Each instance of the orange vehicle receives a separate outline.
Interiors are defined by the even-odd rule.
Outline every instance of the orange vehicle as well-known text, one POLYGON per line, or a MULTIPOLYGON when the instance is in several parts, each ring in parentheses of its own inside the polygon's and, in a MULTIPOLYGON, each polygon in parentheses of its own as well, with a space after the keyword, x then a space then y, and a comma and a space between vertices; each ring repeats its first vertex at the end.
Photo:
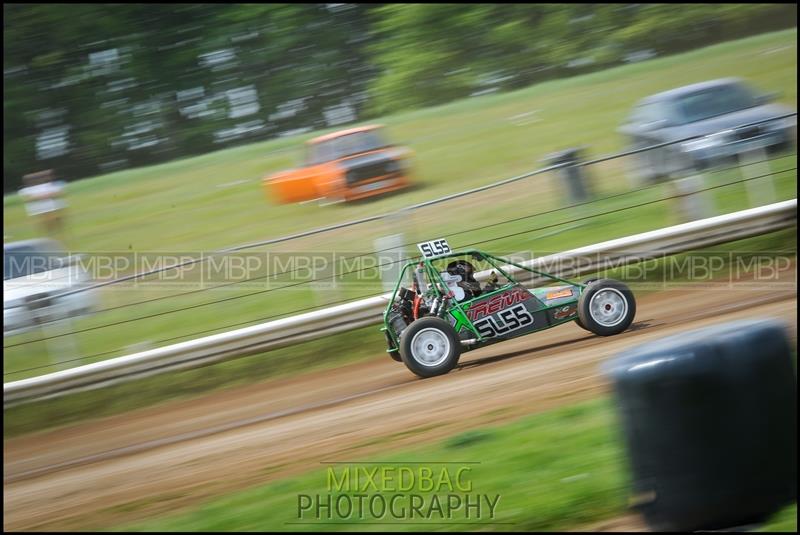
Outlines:
POLYGON ((263 178, 263 184, 267 197, 281 203, 289 203, 324 198, 334 201, 350 201, 375 196, 409 186, 409 160, 412 154, 410 149, 389 144, 384 137, 382 125, 370 125, 335 132, 309 140, 306 144, 304 167, 282 172, 263 178))

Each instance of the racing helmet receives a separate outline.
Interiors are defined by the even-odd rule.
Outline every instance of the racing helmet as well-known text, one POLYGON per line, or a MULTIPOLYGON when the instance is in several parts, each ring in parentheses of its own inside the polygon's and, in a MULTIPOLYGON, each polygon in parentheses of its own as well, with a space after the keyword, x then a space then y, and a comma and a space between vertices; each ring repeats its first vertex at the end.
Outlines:
POLYGON ((447 267, 447 272, 452 275, 460 275, 463 282, 476 282, 474 275, 474 267, 468 262, 464 260, 459 260, 450 263, 447 267))

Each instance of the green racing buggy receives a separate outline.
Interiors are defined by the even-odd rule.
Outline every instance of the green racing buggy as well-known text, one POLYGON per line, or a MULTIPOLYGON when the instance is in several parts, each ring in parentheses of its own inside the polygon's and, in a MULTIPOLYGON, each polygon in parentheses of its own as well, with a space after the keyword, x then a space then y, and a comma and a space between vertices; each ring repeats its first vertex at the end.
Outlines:
POLYGON ((404 264, 383 318, 383 326, 390 356, 398 362, 402 361, 412 372, 423 378, 445 374, 454 368, 463 352, 574 321, 583 329, 602 336, 618 335, 630 326, 635 316, 636 304, 632 292, 624 283, 611 279, 598 279, 580 283, 572 282, 478 250, 452 251, 444 238, 418 244, 422 259, 404 264), (513 278, 510 271, 521 273, 533 282, 531 290, 513 278), (478 273, 473 263, 486 266, 478 273))

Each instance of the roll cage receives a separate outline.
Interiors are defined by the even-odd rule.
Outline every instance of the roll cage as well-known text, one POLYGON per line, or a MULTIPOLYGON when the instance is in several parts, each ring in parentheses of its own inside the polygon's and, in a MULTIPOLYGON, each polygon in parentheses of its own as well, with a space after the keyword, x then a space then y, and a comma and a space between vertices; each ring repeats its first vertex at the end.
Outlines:
MULTIPOLYGON (((583 288, 587 285, 565 279, 474 249, 468 249, 406 263, 402 268, 388 305, 383 316, 383 326, 381 330, 389 333, 395 347, 388 350, 395 351, 398 343, 398 337, 389 326, 389 316, 392 305, 396 301, 398 292, 408 270, 414 267, 414 273, 412 277, 416 293, 429 302, 435 299, 443 299, 448 298, 448 311, 458 309, 466 319, 466 312, 475 301, 484 299, 489 296, 506 291, 516 285, 521 285, 508 273, 500 267, 500 263, 510 265, 548 279, 583 288), (443 279, 440 272, 432 263, 451 258, 469 256, 478 261, 485 261, 500 273, 508 282, 490 291, 460 302, 452 298, 452 293, 443 279), (429 285, 422 277, 423 275, 433 283, 429 285)), ((475 335, 478 342, 484 341, 484 337, 478 332, 468 319, 465 323, 468 329, 475 335)))

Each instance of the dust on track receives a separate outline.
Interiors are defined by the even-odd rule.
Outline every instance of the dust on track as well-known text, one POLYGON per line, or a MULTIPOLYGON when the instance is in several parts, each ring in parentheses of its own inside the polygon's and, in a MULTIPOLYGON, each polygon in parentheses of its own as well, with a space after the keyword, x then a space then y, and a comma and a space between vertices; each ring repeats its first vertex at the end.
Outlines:
POLYGON ((377 452, 386 452, 430 441, 468 429, 507 421, 524 415, 595 397, 609 390, 606 382, 597 365, 625 348, 655 338, 722 321, 758 316, 783 319, 796 341, 796 278, 793 287, 768 290, 735 286, 727 289, 675 289, 646 296, 639 303, 636 322, 628 332, 609 338, 596 337, 572 324, 465 354, 458 369, 445 376, 420 381, 386 356, 334 369, 232 389, 193 400, 175 402, 55 430, 4 440, 4 528, 8 530, 98 529, 166 513, 232 491, 321 467, 321 461, 362 459, 377 452))

